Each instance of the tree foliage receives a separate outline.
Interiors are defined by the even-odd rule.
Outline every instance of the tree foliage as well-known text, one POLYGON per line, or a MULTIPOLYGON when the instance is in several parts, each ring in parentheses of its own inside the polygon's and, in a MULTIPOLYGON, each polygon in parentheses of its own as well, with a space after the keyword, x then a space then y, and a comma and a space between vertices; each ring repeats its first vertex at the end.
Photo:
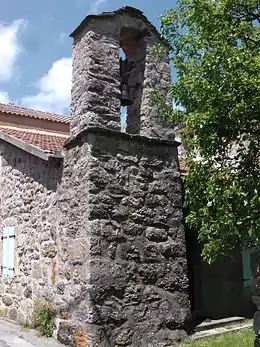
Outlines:
POLYGON ((177 7, 161 15, 161 26, 162 34, 172 46, 171 58, 177 74, 177 81, 171 85, 170 94, 177 106, 172 112, 165 104, 163 111, 171 121, 184 124, 187 130, 187 134, 194 133, 194 137, 186 136, 187 148, 186 160, 190 171, 185 179, 185 203, 189 210, 187 221, 190 226, 198 230, 199 239, 204 245, 203 256, 210 262, 220 255, 232 254, 232 250, 239 245, 246 246, 260 241, 260 203, 259 196, 260 158, 259 154, 260 144, 260 45, 260 3, 256 0, 178 0, 177 7))

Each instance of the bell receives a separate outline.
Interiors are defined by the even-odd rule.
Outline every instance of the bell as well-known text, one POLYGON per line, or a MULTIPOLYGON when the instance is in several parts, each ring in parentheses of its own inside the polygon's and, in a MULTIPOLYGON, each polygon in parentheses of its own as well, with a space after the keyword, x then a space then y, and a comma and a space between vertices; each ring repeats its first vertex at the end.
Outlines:
POLYGON ((122 107, 129 106, 133 104, 133 100, 131 99, 129 87, 127 84, 123 83, 121 86, 121 105, 122 107))

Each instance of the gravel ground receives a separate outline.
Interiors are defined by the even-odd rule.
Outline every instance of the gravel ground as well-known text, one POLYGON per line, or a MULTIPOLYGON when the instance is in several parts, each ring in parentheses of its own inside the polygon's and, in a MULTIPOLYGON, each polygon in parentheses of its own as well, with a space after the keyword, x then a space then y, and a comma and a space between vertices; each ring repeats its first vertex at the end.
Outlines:
POLYGON ((50 338, 39 337, 34 330, 29 330, 21 328, 20 326, 8 321, 0 319, 0 347, 60 347, 65 346, 50 338))

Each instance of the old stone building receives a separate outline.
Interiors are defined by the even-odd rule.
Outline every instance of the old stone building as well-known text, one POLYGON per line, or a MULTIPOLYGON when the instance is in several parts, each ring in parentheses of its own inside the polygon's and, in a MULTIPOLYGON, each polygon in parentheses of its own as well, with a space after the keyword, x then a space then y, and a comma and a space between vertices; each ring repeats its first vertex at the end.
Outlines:
POLYGON ((0 308, 2 313, 20 322, 31 321, 36 300, 40 298, 52 306, 55 316, 54 335, 64 344, 74 346, 162 346, 179 341, 186 336, 185 324, 190 312, 187 271, 185 236, 183 222, 181 185, 177 151, 178 143, 174 141, 172 131, 163 122, 150 98, 150 90, 157 89, 164 93, 170 80, 170 70, 168 58, 155 58, 151 51, 153 43, 161 40, 159 34, 140 11, 127 7, 117 11, 96 16, 88 16, 73 33, 73 71, 71 101, 71 119, 9 105, 0 105, 0 178, 1 200, 0 229, 2 233, 1 254, 2 267, 0 308), (128 114, 126 134, 120 131, 120 107, 124 99, 128 114), (120 48, 127 58, 120 61, 120 48))
POLYGON ((43 285, 48 287, 50 282, 44 282, 49 276, 57 250, 53 240, 54 224, 54 216, 50 213, 55 202, 57 183, 61 177, 62 171, 61 153, 64 142, 68 137, 69 129, 69 119, 37 111, 24 109, 11 104, 7 105, 0 104, 0 188, 1 192, 0 203, 0 226, 2 238, 0 250, 1 274, 0 290, 1 296, 1 313, 20 322, 31 322, 33 311, 33 297, 38 295, 35 291, 39 291, 43 285))

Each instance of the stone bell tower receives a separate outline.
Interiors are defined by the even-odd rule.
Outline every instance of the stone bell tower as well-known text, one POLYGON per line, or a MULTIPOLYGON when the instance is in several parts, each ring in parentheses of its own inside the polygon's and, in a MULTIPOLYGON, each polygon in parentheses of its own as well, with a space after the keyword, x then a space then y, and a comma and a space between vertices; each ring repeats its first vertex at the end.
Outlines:
MULTIPOLYGON (((172 132, 158 116, 156 107, 151 101, 150 94, 151 90, 159 90, 167 96, 167 88, 171 82, 170 67, 168 56, 157 58, 153 56, 152 49, 155 42, 162 42, 160 35, 156 29, 139 10, 130 7, 126 7, 114 12, 88 16, 71 35, 74 39, 73 50, 73 74, 71 108, 72 117, 71 134, 75 135, 89 126, 101 126, 115 130, 120 130, 120 107, 122 103, 121 96, 125 91, 121 86, 127 84, 129 97, 133 103, 127 105, 127 132, 130 133, 162 138, 172 138, 172 132), (124 53, 126 59, 120 63, 119 55, 120 47, 124 53), (120 68, 123 64, 125 69, 120 68)), ((167 50, 167 43, 163 42, 167 50)))
POLYGON ((66 345, 96 347, 133 346, 166 346, 186 337, 185 324, 190 308, 187 290, 188 284, 185 238, 182 209, 182 195, 177 150, 178 143, 171 139, 171 134, 157 115, 157 111, 150 99, 150 91, 155 87, 165 92, 170 79, 170 70, 168 58, 160 59, 154 58, 151 52, 152 44, 160 39, 160 35, 139 10, 127 7, 114 12, 88 16, 73 33, 73 76, 71 110, 72 115, 71 135, 66 147, 63 176, 58 193, 58 215, 59 254, 57 282, 62 283, 62 289, 57 287, 56 299, 57 325, 57 338, 66 345), (128 105, 127 133, 120 132, 120 104, 128 105), (125 52, 125 59, 120 59, 120 48, 125 52))

